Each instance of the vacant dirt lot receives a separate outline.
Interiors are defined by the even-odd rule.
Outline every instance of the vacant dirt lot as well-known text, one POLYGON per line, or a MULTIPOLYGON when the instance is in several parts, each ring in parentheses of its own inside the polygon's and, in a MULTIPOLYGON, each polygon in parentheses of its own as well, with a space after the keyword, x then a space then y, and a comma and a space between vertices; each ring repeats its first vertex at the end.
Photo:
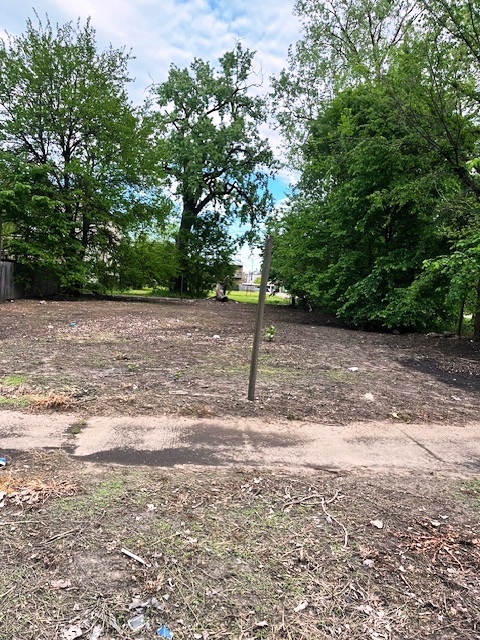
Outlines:
POLYGON ((343 424, 350 421, 387 420, 460 423, 480 419, 480 345, 467 340, 432 338, 420 335, 397 335, 352 331, 331 323, 331 319, 286 307, 266 307, 265 325, 276 326, 274 342, 262 342, 256 403, 246 400, 251 347, 256 307, 230 302, 226 305, 211 301, 148 303, 144 302, 90 301, 20 301, 0 306, 0 407, 42 410, 67 408, 83 415, 145 415, 172 414, 196 417, 257 416, 266 419, 284 418, 343 424))
MULTIPOLYGON (((0 471, 0 640, 151 639, 164 624, 177 640, 480 640, 480 481, 467 466, 465 478, 446 475, 444 470, 388 473, 359 472, 231 467, 146 468, 92 464, 60 451, 6 452, 8 465, 0 471)), ((339 425, 376 420, 398 422, 465 424, 480 420, 480 346, 469 341, 349 331, 322 317, 288 308, 267 307, 265 324, 276 326, 275 341, 262 343, 256 403, 246 401, 255 306, 207 301, 151 303, 22 301, 0 306, 0 409, 21 409, 28 419, 51 420, 50 411, 68 410, 72 438, 97 416, 185 416, 193 418, 259 418, 272 430, 283 419, 339 425)))
POLYGON ((276 326, 275 340, 262 343, 256 404, 246 400, 255 306, 235 303, 222 304, 212 301, 148 303, 97 301, 60 302, 19 301, 0 307, 0 381, 3 407, 61 408, 63 403, 71 409, 89 415, 176 413, 191 416, 253 416, 343 423, 352 420, 392 419, 408 421, 463 422, 480 418, 480 346, 466 339, 431 338, 419 335, 395 335, 352 331, 329 323, 329 319, 287 307, 267 307, 265 325, 276 326))

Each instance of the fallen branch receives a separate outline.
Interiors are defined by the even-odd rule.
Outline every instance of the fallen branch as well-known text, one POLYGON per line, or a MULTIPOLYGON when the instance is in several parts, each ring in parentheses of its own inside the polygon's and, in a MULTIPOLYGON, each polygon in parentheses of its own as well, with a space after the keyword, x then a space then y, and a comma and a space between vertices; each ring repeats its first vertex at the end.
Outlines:
POLYGON ((283 504, 283 510, 294 505, 303 504, 308 504, 313 506, 316 505, 321 504, 321 501, 313 503, 309 501, 315 498, 319 498, 323 499, 321 495, 317 493, 314 493, 297 499, 291 500, 283 504))
POLYGON ((53 536, 47 540, 41 543, 41 546, 49 544, 55 541, 73 534, 81 531, 81 529, 77 528, 76 528, 65 532, 57 534, 53 536))
POLYGON ((140 557, 132 552, 125 548, 122 548, 120 552, 127 556, 141 564, 145 566, 150 566, 149 564, 140 557))
POLYGON ((332 521, 341 527, 344 533, 344 543, 343 545, 346 549, 348 545, 348 531, 346 527, 337 519, 328 512, 326 508, 326 505, 331 503, 338 497, 339 493, 338 490, 335 495, 330 499, 326 501, 323 497, 321 503, 322 509, 328 521, 332 521))

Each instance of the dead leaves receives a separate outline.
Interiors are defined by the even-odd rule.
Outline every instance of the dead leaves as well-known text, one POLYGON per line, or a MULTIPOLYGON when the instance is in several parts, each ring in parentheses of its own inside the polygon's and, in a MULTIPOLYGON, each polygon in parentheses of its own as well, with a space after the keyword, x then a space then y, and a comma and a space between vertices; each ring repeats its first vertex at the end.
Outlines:
POLYGON ((45 481, 41 479, 21 476, 15 477, 11 474, 4 476, 0 477, 0 507, 4 507, 8 504, 15 506, 26 507, 44 503, 48 499, 54 497, 72 496, 79 492, 79 486, 68 480, 61 480, 53 479, 45 481))
POLYGON ((30 403, 30 408, 32 411, 53 410, 66 410, 72 407, 73 403, 72 396, 60 393, 51 392, 44 396, 33 396, 30 403))
POLYGON ((424 532, 412 530, 404 533, 398 532, 393 535, 403 540, 403 546, 408 550, 430 555, 432 564, 436 564, 441 558, 447 560, 448 558, 454 562, 461 570, 465 570, 460 558, 465 555, 470 555, 468 552, 473 550, 478 563, 480 560, 480 539, 472 537, 467 537, 455 531, 451 525, 447 524, 440 526, 436 521, 429 523, 422 523, 421 525, 424 532))

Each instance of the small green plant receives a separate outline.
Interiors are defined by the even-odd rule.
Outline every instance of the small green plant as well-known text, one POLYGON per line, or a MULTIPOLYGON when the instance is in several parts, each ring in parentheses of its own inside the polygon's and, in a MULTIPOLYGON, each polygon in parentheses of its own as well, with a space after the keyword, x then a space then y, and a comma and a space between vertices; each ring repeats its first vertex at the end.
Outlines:
POLYGON ((83 428, 87 426, 87 421, 84 419, 80 419, 71 424, 69 430, 68 430, 71 435, 78 435, 81 431, 83 428))
POLYGON ((273 341, 276 335, 276 329, 274 325, 271 325, 265 330, 264 335, 264 339, 269 342, 273 341))

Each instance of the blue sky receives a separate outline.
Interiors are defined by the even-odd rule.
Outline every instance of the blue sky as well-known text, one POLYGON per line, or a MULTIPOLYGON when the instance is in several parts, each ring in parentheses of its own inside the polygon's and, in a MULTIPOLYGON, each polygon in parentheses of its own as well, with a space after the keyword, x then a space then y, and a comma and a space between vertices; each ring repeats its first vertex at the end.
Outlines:
MULTIPOLYGON (((232 49, 239 39, 245 47, 257 52, 255 59, 255 70, 263 79, 263 87, 259 91, 268 92, 269 78, 285 67, 288 49, 299 37, 299 23, 292 13, 294 0, 169 0, 36 0, 0 0, 0 35, 6 31, 13 35, 23 33, 27 18, 34 18, 34 8, 42 19, 47 13, 52 23, 62 23, 90 17, 96 31, 99 47, 104 48, 111 43, 115 48, 126 47, 135 57, 130 66, 131 74, 135 79, 129 90, 134 104, 142 104, 148 85, 166 80, 170 63, 187 67, 195 56, 215 62, 226 51, 232 49)), ((288 173, 282 173, 272 186, 275 197, 280 200, 288 183, 288 173)), ((265 126, 263 134, 268 136, 273 147, 278 147, 280 141, 276 133, 265 126)), ((249 250, 244 248, 241 255, 242 259, 248 260, 249 250)))

